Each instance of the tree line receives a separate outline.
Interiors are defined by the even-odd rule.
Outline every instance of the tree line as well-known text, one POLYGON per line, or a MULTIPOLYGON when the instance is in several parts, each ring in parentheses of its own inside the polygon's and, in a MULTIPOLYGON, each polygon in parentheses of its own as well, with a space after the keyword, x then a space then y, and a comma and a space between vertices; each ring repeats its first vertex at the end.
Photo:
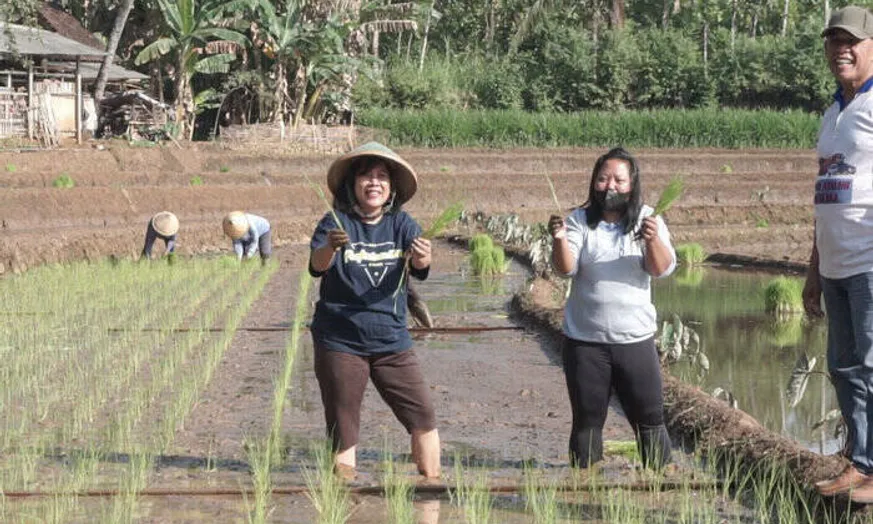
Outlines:
MULTIPOLYGON (((521 109, 531 111, 619 110, 717 107, 822 110, 829 102, 834 86, 824 59, 820 33, 831 10, 849 2, 808 0, 427 0, 397 3, 379 0, 66 0, 59 5, 107 43, 107 47, 124 65, 149 74, 155 95, 175 104, 180 132, 190 137, 200 114, 220 109, 223 117, 243 122, 270 121, 292 126, 304 121, 339 121, 364 108, 521 109)), ((36 0, 10 0, 0 6, 0 15, 5 21, 32 23, 41 4, 36 0)))

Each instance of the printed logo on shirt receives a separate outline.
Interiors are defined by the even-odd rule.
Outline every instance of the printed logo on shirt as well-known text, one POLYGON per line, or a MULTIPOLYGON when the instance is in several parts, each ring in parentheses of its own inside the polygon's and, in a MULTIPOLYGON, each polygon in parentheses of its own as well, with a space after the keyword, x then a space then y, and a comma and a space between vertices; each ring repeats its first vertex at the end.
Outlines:
POLYGON ((856 167, 850 164, 845 161, 845 155, 841 153, 837 153, 828 157, 819 159, 819 177, 829 177, 843 175, 854 175, 856 172, 856 167))
POLYGON ((398 249, 394 242, 388 242, 372 244, 371 243, 350 243, 344 251, 344 261, 350 271, 359 266, 364 272, 373 287, 377 287, 382 281, 389 270, 396 265, 403 255, 402 250, 398 249))
POLYGON ((852 193, 853 179, 847 177, 823 178, 817 180, 815 186, 815 204, 847 204, 852 202, 852 193))
POLYGON ((848 204, 852 202, 853 175, 857 172, 856 166, 846 163, 844 154, 838 153, 825 158, 819 158, 819 173, 815 185, 814 204, 848 204))

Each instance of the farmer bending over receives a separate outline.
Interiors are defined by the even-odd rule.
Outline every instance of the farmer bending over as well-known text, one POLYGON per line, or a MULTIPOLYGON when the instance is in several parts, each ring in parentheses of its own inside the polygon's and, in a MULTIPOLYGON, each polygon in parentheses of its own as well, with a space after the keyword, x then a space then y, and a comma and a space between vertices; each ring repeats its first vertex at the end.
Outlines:
POLYGON ((269 221, 261 216, 239 211, 235 211, 228 214, 223 221, 223 229, 225 233, 232 241, 234 250, 239 260, 252 258, 259 251, 262 262, 266 262, 272 254, 271 229, 269 221))
POLYGON ((141 254, 141 258, 150 259, 155 241, 159 238, 165 242, 165 256, 174 253, 176 242, 176 237, 179 227, 179 222, 177 217, 172 213, 165 210, 154 215, 149 222, 146 233, 144 246, 141 254))
POLYGON ((314 364, 323 402, 328 435, 332 438, 335 452, 335 470, 343 479, 354 479, 361 406, 369 378, 411 437, 411 452, 419 472, 426 478, 440 477, 440 444, 433 407, 417 356, 414 352, 406 321, 407 299, 406 283, 409 278, 426 279, 431 265, 431 243, 420 237, 421 227, 400 207, 416 193, 417 177, 413 169, 393 151, 378 143, 367 143, 336 159, 328 170, 327 183, 334 197, 334 208, 339 225, 330 212, 321 219, 311 239, 310 274, 322 278, 311 330, 314 343, 314 364))
POLYGON ((602 429, 606 420, 610 391, 614 388, 635 434, 643 465, 657 470, 670 460, 671 444, 664 423, 662 384, 659 361, 655 346, 656 312, 651 300, 650 279, 669 275, 675 269, 675 255, 667 228, 661 217, 651 216, 654 209, 643 205, 638 164, 634 157, 622 148, 614 148, 596 160, 590 181, 588 201, 565 220, 559 216, 551 216, 548 227, 553 239, 552 263, 559 273, 572 278, 571 291, 565 307, 563 329, 564 339, 562 360, 572 411, 572 427, 569 444, 570 461, 573 466, 585 468, 601 460, 603 452, 602 429))

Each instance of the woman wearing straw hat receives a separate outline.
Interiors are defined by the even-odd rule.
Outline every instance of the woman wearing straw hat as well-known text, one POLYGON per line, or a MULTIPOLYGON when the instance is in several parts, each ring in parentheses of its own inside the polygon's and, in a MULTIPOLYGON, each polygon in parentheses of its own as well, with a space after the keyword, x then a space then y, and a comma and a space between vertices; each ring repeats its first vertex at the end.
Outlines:
POLYGON ((336 159, 328 170, 328 185, 334 197, 334 210, 324 216, 317 226, 311 241, 310 274, 322 277, 320 292, 311 327, 315 350, 315 370, 321 392, 328 432, 336 450, 335 469, 345 479, 354 479, 361 405, 369 376, 381 395, 411 436, 412 455, 420 473, 427 478, 438 478, 440 474, 440 444, 432 401, 408 332, 406 319, 407 299, 406 286, 409 276, 423 281, 428 275, 431 262, 431 244, 421 237, 421 227, 400 207, 417 192, 417 176, 409 164, 385 146, 371 141, 336 159))
POLYGON ((224 232, 232 241, 234 251, 240 260, 244 258, 249 259, 259 252, 263 263, 272 255, 271 228, 268 220, 260 216, 240 211, 233 211, 224 218, 222 224, 224 232))
POLYGON ((176 241, 176 237, 179 227, 179 222, 177 216, 168 211, 163 211, 154 215, 150 220, 147 228, 144 245, 141 256, 143 258, 150 259, 155 240, 159 238, 165 242, 165 255, 169 255, 174 253, 176 241))

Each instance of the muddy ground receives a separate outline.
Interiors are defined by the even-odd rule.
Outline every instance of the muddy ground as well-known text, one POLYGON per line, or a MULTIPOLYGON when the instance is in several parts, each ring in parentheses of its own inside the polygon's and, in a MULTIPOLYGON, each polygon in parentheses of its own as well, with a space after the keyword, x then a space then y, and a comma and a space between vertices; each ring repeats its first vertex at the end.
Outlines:
MULTIPOLYGON (((280 152, 249 155, 212 146, 141 148, 113 145, 104 149, 88 148, 46 152, 0 153, 0 273, 18 272, 43 263, 139 254, 148 217, 159 210, 172 210, 180 219, 179 252, 184 255, 227 252, 231 246, 221 234, 220 218, 230 210, 241 209, 270 218, 281 266, 243 324, 249 327, 289 327, 299 275, 306 262, 308 237, 326 207, 310 188, 306 177, 323 184, 330 157, 284 155, 280 152), (74 188, 53 188, 51 182, 63 173, 75 180, 74 188)), ((546 466, 565 467, 569 409, 552 339, 533 330, 495 336, 493 352, 424 350, 420 353, 436 403, 447 469, 455 452, 492 467, 509 480, 517 477, 522 460, 533 458, 546 466), (511 350, 521 343, 538 349, 520 355, 511 350)), ((672 175, 683 175, 687 193, 666 216, 675 242, 699 242, 710 252, 800 265, 808 258, 811 241, 812 187, 815 160, 812 151, 639 150, 646 200, 652 203, 672 175)), ((151 484, 156 487, 238 486, 249 482, 245 442, 269 432, 274 378, 281 368, 288 333, 239 332, 209 386, 177 435, 173 452, 163 458, 151 484)), ((585 201, 592 164, 602 150, 460 150, 399 150, 420 174, 420 191, 406 208, 424 225, 449 204, 462 200, 468 210, 491 214, 515 212, 525 221, 545 221, 556 208, 542 173, 549 173, 566 210, 585 201)), ((302 480, 298 457, 324 432, 317 390, 305 349, 285 426, 291 460, 274 482, 299 485, 302 480)), ((407 438, 371 388, 365 401, 362 431, 361 484, 378 482, 378 462, 387 437, 401 451, 407 438)), ((435 272, 456 273, 462 256, 448 243, 438 245, 435 272)), ((632 433, 618 412, 611 411, 606 437, 611 440, 632 440, 632 433)), ((461 314, 436 318, 439 325, 476 325, 482 318, 461 314)), ((627 462, 618 457, 612 462, 616 476, 631 470, 627 462)), ((516 325, 504 315, 498 325, 516 325)))

